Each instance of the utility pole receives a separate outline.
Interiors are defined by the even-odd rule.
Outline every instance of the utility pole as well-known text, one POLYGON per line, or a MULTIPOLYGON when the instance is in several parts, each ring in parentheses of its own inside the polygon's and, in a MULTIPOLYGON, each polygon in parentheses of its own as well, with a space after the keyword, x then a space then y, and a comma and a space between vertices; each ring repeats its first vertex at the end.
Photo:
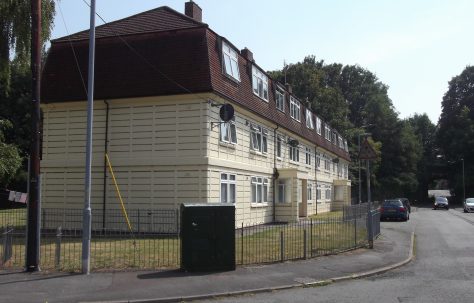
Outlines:
POLYGON ((88 93, 87 116, 86 162, 85 185, 85 201, 83 213, 83 230, 82 253, 82 274, 90 274, 90 254, 91 232, 92 213, 91 212, 91 173, 92 151, 92 140, 93 118, 93 108, 94 74, 95 48, 95 15, 96 11, 95 0, 91 0, 90 11, 90 21, 89 44, 89 55, 88 78, 88 93))
POLYGON ((31 157, 29 170, 30 172, 29 180, 28 213, 27 238, 26 249, 26 266, 25 270, 29 272, 39 271, 40 229, 40 211, 41 207, 40 194, 41 187, 40 183, 40 91, 41 53, 41 0, 31 0, 31 61, 32 83, 32 138, 30 150, 31 157))
POLYGON ((462 164, 462 175, 463 191, 463 200, 462 202, 463 204, 466 199, 465 188, 465 167, 464 158, 461 158, 462 164))

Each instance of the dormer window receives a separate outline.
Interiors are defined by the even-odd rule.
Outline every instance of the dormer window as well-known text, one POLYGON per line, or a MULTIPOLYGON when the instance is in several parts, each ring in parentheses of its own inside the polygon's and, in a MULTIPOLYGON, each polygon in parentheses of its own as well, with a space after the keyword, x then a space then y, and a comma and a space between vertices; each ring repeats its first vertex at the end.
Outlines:
POLYGON ((268 101, 268 78, 264 73, 254 66, 252 66, 252 82, 253 90, 254 94, 258 96, 266 101, 268 101))
POLYGON ((339 148, 344 149, 344 144, 343 140, 341 136, 338 136, 338 140, 339 148))
POLYGON ((308 109, 306 109, 306 126, 310 129, 314 129, 314 124, 312 114, 310 110, 308 109))
POLYGON ((296 99, 291 96, 290 97, 290 114, 292 118, 299 122, 300 122, 301 118, 300 115, 300 103, 296 99))
POLYGON ((349 150, 348 149, 348 145, 347 140, 344 140, 344 149, 347 153, 349 150))
POLYGON ((331 141, 331 131, 328 125, 326 123, 325 128, 325 139, 329 141, 331 141))
POLYGON ((238 57, 237 52, 226 43, 222 41, 222 47, 224 66, 224 72, 235 80, 240 82, 240 76, 238 62, 238 57))
POLYGON ((316 117, 316 128, 317 134, 321 135, 322 134, 321 125, 321 119, 318 117, 316 117))
POLYGON ((284 112, 285 108, 284 106, 285 102, 285 95, 284 90, 277 86, 275 93, 275 96, 276 108, 281 111, 284 112))

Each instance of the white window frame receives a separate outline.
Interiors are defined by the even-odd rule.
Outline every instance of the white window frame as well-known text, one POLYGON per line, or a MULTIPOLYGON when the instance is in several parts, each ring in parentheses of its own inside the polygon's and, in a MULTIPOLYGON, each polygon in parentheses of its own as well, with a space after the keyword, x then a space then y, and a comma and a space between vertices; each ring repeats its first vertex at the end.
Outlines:
POLYGON ((321 135, 322 134, 321 129, 321 119, 318 117, 316 117, 316 130, 317 134, 321 135))
POLYGON ((327 141, 331 141, 331 131, 330 127, 326 124, 325 125, 325 138, 327 141))
POLYGON ((231 121, 225 122, 221 121, 220 124, 220 141, 223 142, 233 144, 237 144, 237 138, 235 122, 235 117, 233 117, 231 121))
POLYGON ((307 128, 312 129, 314 129, 314 124, 313 120, 312 113, 309 109, 306 109, 306 124, 307 128))
POLYGON ((277 135, 277 141, 276 152, 277 158, 282 159, 283 157, 283 141, 283 137, 279 135, 277 135))
POLYGON ((312 192, 313 193, 312 187, 313 189, 313 184, 309 182, 307 184, 307 200, 308 204, 312 204, 313 198, 312 192))
POLYGON ((299 162, 299 148, 298 146, 294 147, 290 145, 289 146, 289 157, 290 161, 297 162, 299 162))
POLYGON ((287 203, 286 198, 286 194, 287 188, 286 181, 283 179, 278 179, 277 188, 277 193, 278 203, 287 203))
POLYGON ((235 204, 236 200, 236 187, 237 185, 236 180, 236 176, 235 174, 227 173, 221 173, 220 176, 220 202, 223 203, 230 203, 235 204), (224 200, 223 188, 223 184, 226 188, 226 191, 225 198, 224 200), (231 193, 233 190, 233 202, 231 193))
POLYGON ((327 186, 325 190, 325 199, 331 201, 332 201, 332 190, 331 186, 327 186))
POLYGON ((316 160, 316 166, 318 170, 320 169, 321 165, 321 155, 320 153, 316 153, 315 158, 316 158, 315 162, 316 160))
POLYGON ((285 110, 285 91, 281 88, 278 86, 277 85, 275 92, 275 101, 277 110, 284 112, 285 110))
POLYGON ((344 149, 347 153, 348 151, 348 144, 346 138, 344 141, 344 149))
POLYGON ((330 169, 331 167, 329 158, 326 156, 324 156, 324 169, 326 172, 330 172, 330 169))
POLYGON ((309 147, 305 147, 305 161, 306 165, 311 165, 311 148, 309 147))
POLYGON ((266 154, 268 150, 268 131, 264 128, 260 126, 256 125, 251 125, 250 128, 250 148, 256 152, 266 154))
POLYGON ((338 140, 339 148, 344 149, 344 143, 342 137, 343 136, 338 135, 338 140))
POLYGON ((269 199, 268 195, 269 191, 269 183, 268 178, 263 177, 259 176, 255 176, 251 177, 251 200, 252 204, 267 204, 269 199))
POLYGON ((319 183, 317 186, 316 193, 316 199, 318 204, 321 203, 322 203, 322 187, 319 183))
POLYGON ((238 60, 238 56, 237 51, 224 41, 222 43, 223 65, 223 69, 226 75, 239 82, 240 82, 240 74, 238 60))
POLYGON ((299 122, 301 121, 301 106, 299 101, 294 98, 295 97, 290 96, 290 116, 295 120, 299 122))
POLYGON ((259 69, 255 66, 253 64, 252 69, 252 81, 253 93, 262 99, 268 102, 268 77, 259 69))

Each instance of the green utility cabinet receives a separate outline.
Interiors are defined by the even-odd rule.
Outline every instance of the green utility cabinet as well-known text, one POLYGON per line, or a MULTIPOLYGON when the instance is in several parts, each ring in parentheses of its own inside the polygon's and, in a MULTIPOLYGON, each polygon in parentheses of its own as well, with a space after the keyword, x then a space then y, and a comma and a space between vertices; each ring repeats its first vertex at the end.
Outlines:
POLYGON ((235 209, 234 205, 220 204, 181 204, 181 269, 187 271, 208 271, 235 270, 235 209))

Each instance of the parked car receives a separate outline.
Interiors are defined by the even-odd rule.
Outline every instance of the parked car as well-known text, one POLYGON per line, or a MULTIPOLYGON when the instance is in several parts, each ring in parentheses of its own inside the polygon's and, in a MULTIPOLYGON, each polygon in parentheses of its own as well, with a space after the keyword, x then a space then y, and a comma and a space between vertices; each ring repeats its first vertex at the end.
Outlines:
POLYGON ((432 208, 435 210, 439 208, 446 208, 444 209, 449 210, 449 206, 448 199, 445 197, 444 197, 439 196, 435 197, 434 207, 432 208))
POLYGON ((411 213, 411 206, 410 202, 408 198, 396 198, 401 201, 406 208, 407 208, 409 213, 411 213))
POLYGON ((466 198, 464 202, 464 211, 465 213, 470 212, 474 212, 474 198, 466 198))
POLYGON ((381 217, 380 218, 381 220, 392 219, 396 219, 405 221, 409 220, 409 214, 408 210, 399 199, 387 199, 389 200, 384 200, 380 208, 381 217))

